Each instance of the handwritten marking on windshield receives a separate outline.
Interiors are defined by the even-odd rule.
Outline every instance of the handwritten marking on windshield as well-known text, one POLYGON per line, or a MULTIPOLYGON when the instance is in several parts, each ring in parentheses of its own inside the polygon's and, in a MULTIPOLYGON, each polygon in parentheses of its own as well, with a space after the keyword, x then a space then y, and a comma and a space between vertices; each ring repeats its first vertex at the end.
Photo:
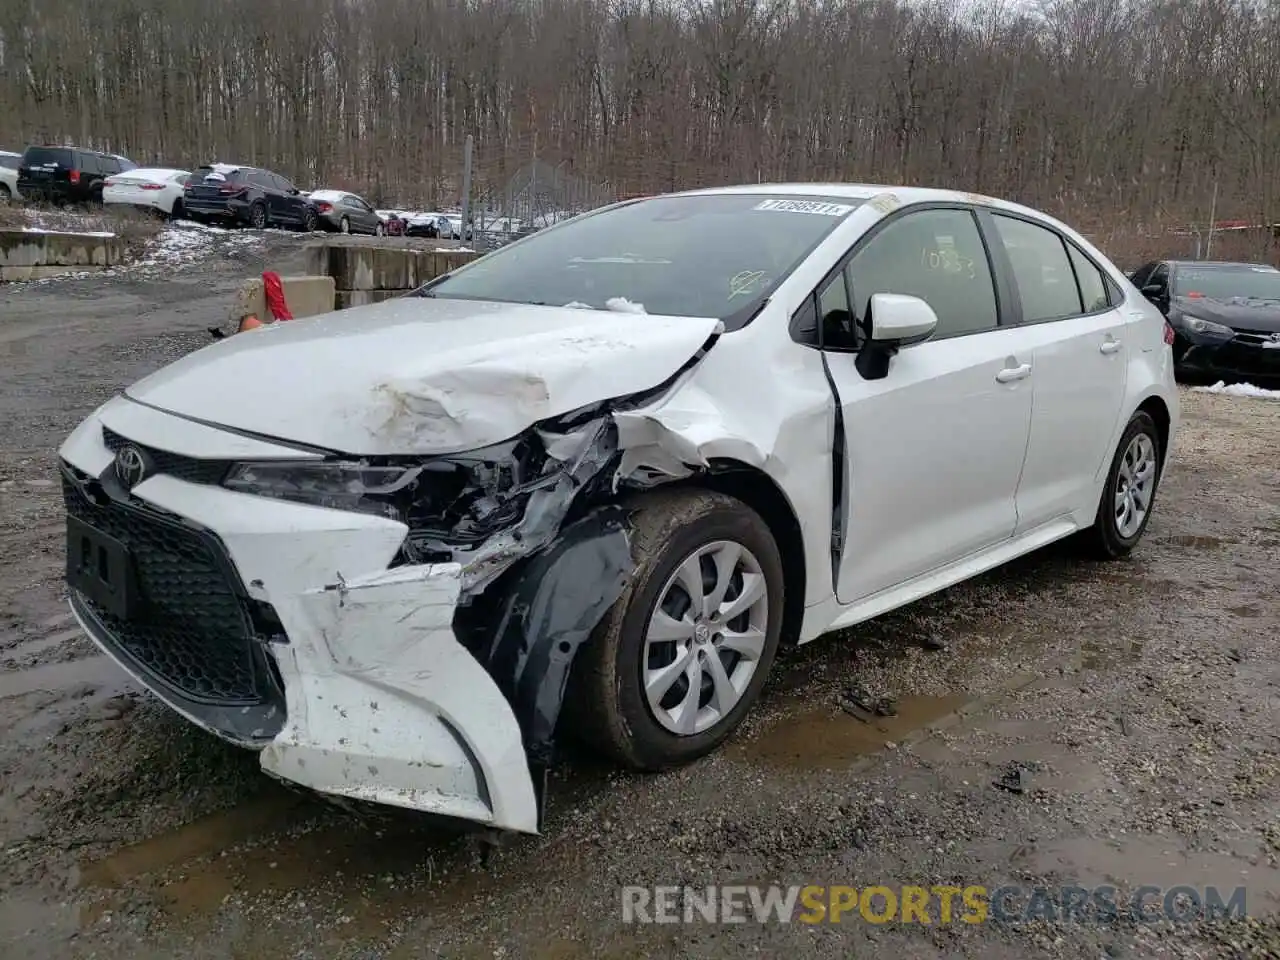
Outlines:
POLYGON ((764 271, 741 271, 729 279, 730 292, 729 300, 739 296, 746 296, 751 294, 757 285, 765 276, 764 271))

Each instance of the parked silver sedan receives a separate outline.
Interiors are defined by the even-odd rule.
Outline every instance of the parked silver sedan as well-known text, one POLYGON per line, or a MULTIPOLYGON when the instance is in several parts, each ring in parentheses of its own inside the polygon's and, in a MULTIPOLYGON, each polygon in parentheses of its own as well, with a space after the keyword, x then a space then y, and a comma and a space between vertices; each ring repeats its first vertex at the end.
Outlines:
POLYGON ((332 232, 349 233, 359 233, 382 236, 386 230, 383 220, 369 203, 355 194, 343 191, 322 189, 310 192, 308 198, 316 208, 319 228, 332 232))

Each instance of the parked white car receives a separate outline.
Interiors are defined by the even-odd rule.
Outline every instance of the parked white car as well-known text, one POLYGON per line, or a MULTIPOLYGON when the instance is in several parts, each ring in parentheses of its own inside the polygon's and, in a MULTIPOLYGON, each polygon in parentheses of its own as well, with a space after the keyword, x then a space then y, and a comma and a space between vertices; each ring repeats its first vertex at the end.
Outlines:
POLYGON ((581 735, 624 764, 649 771, 686 763, 721 745, 755 702, 779 647, 857 624, 1075 533, 1101 558, 1127 555, 1145 532, 1179 418, 1167 324, 1116 267, 1074 230, 1033 210, 985 197, 935 190, 848 185, 753 185, 626 201, 548 228, 461 267, 403 299, 262 328, 203 348, 137 383, 85 419, 59 451, 68 515, 70 604, 85 631, 124 668, 184 716, 230 741, 257 749, 266 771, 326 793, 418 809, 521 832, 539 830, 543 776, 557 735, 581 735))
POLYGON ((0 150, 0 205, 21 198, 17 187, 18 173, 23 154, 0 150))
POLYGON ((103 201, 105 205, 125 205, 137 208, 154 210, 174 218, 182 218, 184 188, 190 171, 167 168, 140 168, 113 175, 104 182, 103 201))

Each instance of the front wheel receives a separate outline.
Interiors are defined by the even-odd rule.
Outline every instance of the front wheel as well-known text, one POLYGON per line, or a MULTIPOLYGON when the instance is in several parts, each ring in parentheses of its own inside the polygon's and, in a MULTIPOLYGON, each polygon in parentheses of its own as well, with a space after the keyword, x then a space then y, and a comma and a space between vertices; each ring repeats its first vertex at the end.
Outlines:
POLYGON ((1105 483, 1093 526, 1087 532, 1089 552, 1099 559, 1117 559, 1128 555, 1139 542, 1150 520, 1160 475, 1162 457, 1160 436, 1152 417, 1143 410, 1134 414, 1123 433, 1105 483))
POLYGON ((382 223, 378 223, 375 227, 375 236, 380 237, 384 236, 386 233, 386 228, 382 223))
POLYGON ((637 566, 625 591, 593 633, 576 662, 565 713, 577 732, 614 759, 639 770, 658 770, 688 763, 714 750, 740 725, 763 687, 780 641, 784 602, 784 574, 779 550, 767 525, 750 507, 728 496, 702 489, 649 494, 636 500, 631 548, 637 566))
POLYGON ((250 210, 250 222, 253 228, 261 230, 266 228, 268 223, 268 218, 265 204, 261 203, 255 203, 250 210))

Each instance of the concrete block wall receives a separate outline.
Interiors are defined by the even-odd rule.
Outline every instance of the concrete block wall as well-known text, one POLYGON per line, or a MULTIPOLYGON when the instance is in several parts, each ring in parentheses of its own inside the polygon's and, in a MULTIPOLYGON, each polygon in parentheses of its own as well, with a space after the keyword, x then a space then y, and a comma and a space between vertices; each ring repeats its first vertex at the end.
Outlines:
POLYGON ((373 304, 408 293, 435 278, 477 258, 479 254, 469 251, 430 251, 401 246, 389 246, 358 243, 345 244, 340 241, 326 241, 313 245, 308 251, 308 272, 333 278, 335 287, 335 305, 337 309, 373 304))
POLYGON ((124 242, 113 235, 50 232, 46 233, 15 230, 0 230, 0 283, 39 279, 71 273, 103 271, 124 261, 124 242))

